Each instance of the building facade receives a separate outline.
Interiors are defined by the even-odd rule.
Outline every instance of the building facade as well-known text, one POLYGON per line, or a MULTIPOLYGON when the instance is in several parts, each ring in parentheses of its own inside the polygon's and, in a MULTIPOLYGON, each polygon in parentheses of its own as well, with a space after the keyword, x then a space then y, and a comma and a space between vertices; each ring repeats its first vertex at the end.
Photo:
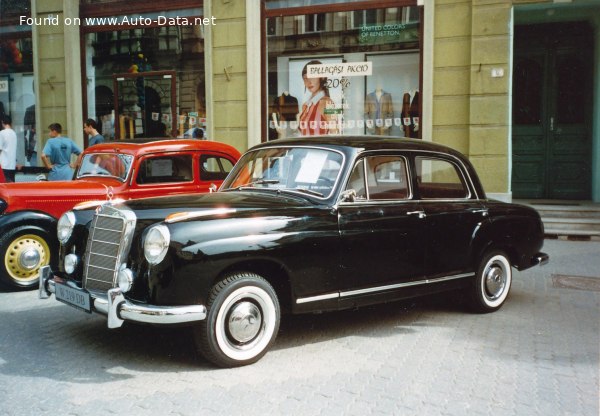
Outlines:
MULTIPOLYGON (((21 51, 21 62, 0 69, 0 100, 19 123, 17 132, 29 138, 32 105, 35 110, 35 126, 61 122, 69 136, 85 146, 81 122, 88 117, 96 119, 104 136, 112 141, 134 137, 193 136, 198 132, 206 138, 227 142, 243 150, 264 140, 328 133, 414 137, 446 144, 466 154, 475 165, 489 194, 502 199, 521 198, 600 200, 600 0, 385 0, 381 1, 297 0, 183 0, 154 2, 107 0, 13 0, 10 18, 2 17, 0 38, 5 56, 18 56, 12 45, 21 51), (32 19, 22 23, 21 15, 32 19), (56 18, 56 25, 44 19, 56 18)), ((45 129, 37 129, 37 152, 47 136, 45 129)))

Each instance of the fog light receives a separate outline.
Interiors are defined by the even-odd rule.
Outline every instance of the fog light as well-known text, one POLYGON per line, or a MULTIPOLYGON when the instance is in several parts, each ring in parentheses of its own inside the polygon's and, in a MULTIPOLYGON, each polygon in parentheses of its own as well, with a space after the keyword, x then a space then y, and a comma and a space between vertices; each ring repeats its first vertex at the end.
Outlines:
POLYGON ((69 254, 65 256, 64 263, 64 269, 67 274, 72 274, 75 270, 76 267, 78 263, 78 257, 74 254, 69 254))
POLYGON ((117 282, 118 286, 121 290, 124 293, 128 292, 131 288, 133 283, 133 273, 130 269, 126 268, 123 268, 119 270, 117 282))

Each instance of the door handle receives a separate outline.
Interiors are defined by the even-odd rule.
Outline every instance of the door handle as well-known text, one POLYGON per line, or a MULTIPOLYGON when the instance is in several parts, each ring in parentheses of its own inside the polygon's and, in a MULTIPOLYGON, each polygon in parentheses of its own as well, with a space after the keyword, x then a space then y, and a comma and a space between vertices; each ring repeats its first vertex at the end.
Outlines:
POLYGON ((484 217, 489 215, 488 209, 484 209, 486 208, 482 209, 474 209, 470 212, 475 213, 481 213, 484 217))
POLYGON ((421 210, 422 211, 412 211, 405 213, 410 216, 415 215, 417 215, 419 219, 425 218, 426 216, 425 212, 421 210))
POLYGON ((554 118, 552 115, 550 118, 550 131, 554 131, 554 118))

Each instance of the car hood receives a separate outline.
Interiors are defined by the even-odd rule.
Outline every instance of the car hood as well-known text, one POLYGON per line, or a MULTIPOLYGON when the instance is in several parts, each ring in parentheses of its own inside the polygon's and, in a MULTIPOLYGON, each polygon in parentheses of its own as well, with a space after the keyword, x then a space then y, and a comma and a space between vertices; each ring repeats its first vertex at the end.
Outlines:
POLYGON ((61 197, 65 197, 68 195, 91 195, 106 196, 108 187, 111 186, 119 186, 121 182, 105 180, 102 182, 92 180, 80 179, 79 180, 63 181, 44 181, 8 183, 0 184, 0 196, 8 196, 10 197, 25 196, 29 197, 34 196, 50 196, 54 198, 61 197))
POLYGON ((161 221, 171 214, 189 213, 192 218, 204 217, 213 215, 235 214, 248 215, 262 211, 277 212, 286 211, 295 208, 315 207, 314 203, 307 199, 272 192, 250 191, 232 191, 230 192, 222 192, 152 198, 127 201, 126 205, 135 211, 138 220, 154 220, 161 221))

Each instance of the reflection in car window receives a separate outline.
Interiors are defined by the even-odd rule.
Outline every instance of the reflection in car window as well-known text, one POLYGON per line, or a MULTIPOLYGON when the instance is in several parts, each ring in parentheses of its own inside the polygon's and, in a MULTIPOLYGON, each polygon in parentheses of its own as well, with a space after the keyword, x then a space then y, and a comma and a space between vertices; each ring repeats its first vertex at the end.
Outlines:
POLYGON ((416 157, 417 183, 419 192, 421 199, 453 199, 458 198, 460 199, 469 197, 469 192, 463 181, 462 176, 457 166, 450 162, 445 160, 425 157, 416 157))
POLYGON ((168 156, 149 158, 144 159, 141 163, 137 178, 137 184, 188 182, 193 180, 192 159, 192 155, 179 155, 177 156, 168 156))
POLYGON ((126 179, 134 157, 130 155, 111 153, 88 153, 83 157, 76 177, 99 176, 111 176, 119 179, 123 181, 126 179))
POLYGON ((369 156, 360 161, 353 170, 348 184, 347 189, 355 189, 357 200, 389 200, 406 199, 410 195, 408 186, 406 162, 404 158, 399 156, 369 156))
POLYGON ((200 158, 200 179, 205 181, 218 180, 223 180, 233 168, 233 164, 230 160, 226 158, 213 155, 202 155, 200 158))
POLYGON ((236 189, 240 187, 297 191, 305 193, 310 193, 320 197, 328 197, 333 190, 342 167, 343 157, 340 153, 330 150, 305 147, 284 147, 261 149, 245 154, 236 166, 233 174, 229 176, 222 186, 220 190, 236 189))

